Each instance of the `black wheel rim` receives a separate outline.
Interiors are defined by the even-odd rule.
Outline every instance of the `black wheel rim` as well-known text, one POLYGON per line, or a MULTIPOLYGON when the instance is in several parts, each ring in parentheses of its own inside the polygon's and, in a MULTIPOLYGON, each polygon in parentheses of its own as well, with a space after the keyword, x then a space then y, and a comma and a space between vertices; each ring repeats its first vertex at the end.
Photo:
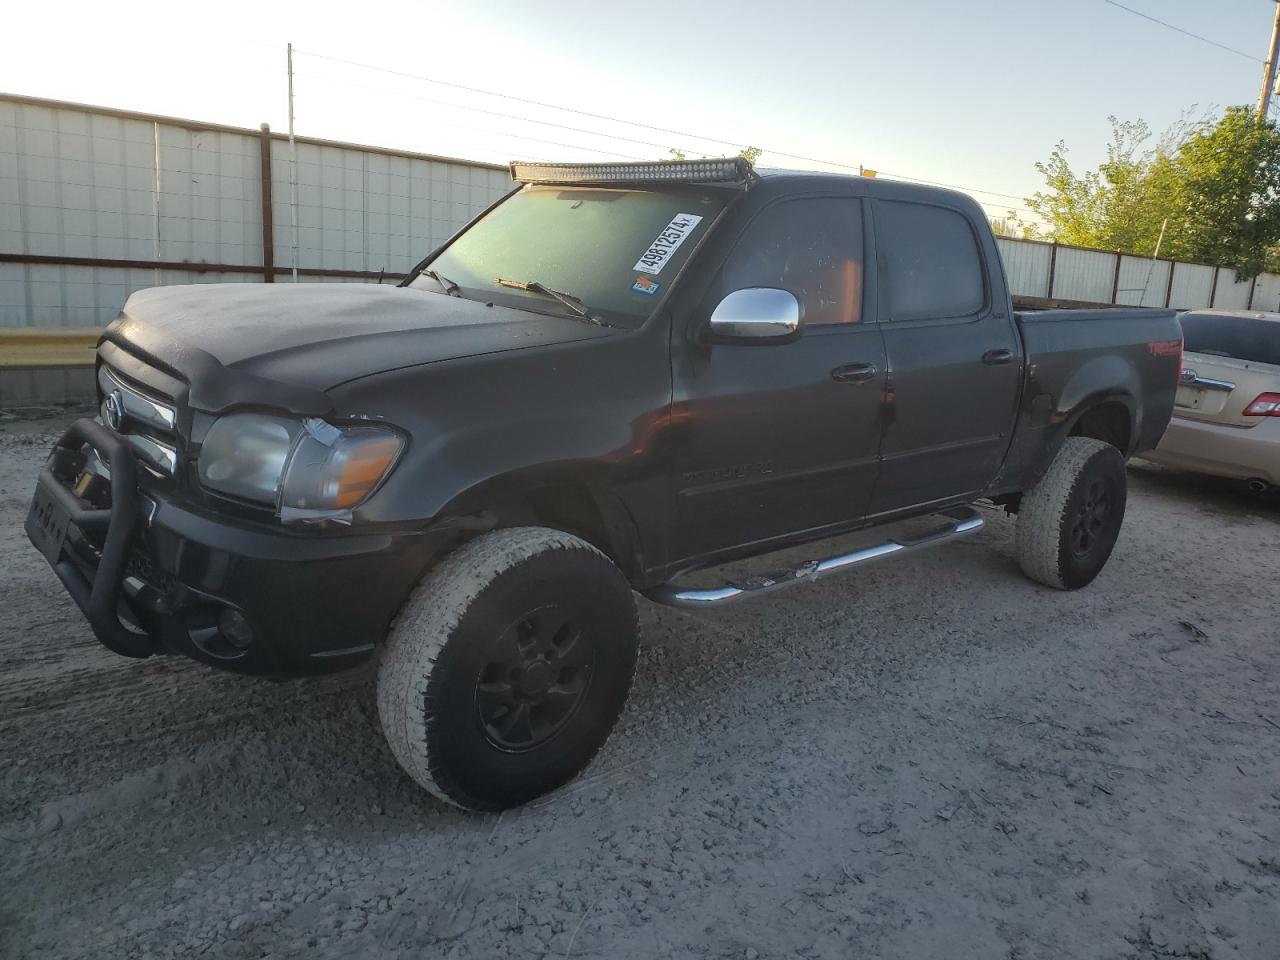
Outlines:
POLYGON ((583 701, 590 682, 594 658, 593 647, 580 625, 567 611, 556 605, 548 605, 520 617, 503 631, 477 681, 475 693, 477 716, 486 737, 497 748, 511 752, 521 752, 537 748, 552 738, 568 723, 583 701))
POLYGON ((1079 558, 1087 557, 1106 540, 1115 506, 1114 497, 1106 482, 1101 478, 1090 480, 1078 504, 1071 528, 1071 544, 1073 553, 1079 558))

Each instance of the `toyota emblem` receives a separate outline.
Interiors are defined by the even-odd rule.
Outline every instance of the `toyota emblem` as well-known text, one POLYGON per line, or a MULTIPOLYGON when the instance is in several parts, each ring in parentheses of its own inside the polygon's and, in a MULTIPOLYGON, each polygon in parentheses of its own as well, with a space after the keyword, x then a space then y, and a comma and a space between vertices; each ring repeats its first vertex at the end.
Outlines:
POLYGON ((1198 377, 1197 373, 1194 369, 1186 368, 1181 371, 1180 378, 1183 383, 1193 383, 1198 377))
POLYGON ((124 414, 124 404, 123 395, 120 390, 114 390, 106 396, 102 406, 102 413, 105 424, 113 430, 119 432, 124 414))

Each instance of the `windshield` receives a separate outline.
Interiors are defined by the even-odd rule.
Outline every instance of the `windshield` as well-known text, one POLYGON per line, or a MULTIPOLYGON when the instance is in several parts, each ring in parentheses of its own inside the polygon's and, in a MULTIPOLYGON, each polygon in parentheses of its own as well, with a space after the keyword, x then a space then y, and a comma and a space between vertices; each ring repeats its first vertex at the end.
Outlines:
POLYGON ((1280 320, 1245 316, 1186 313, 1180 317, 1184 335, 1184 349, 1189 352, 1217 356, 1280 366, 1280 320))
MULTIPOLYGON (((462 295, 544 312, 568 313, 563 305, 536 290, 520 289, 499 280, 538 285, 569 295, 606 320, 633 325, 651 314, 657 295, 667 287, 727 201, 727 191, 691 185, 667 185, 652 189, 611 189, 595 187, 527 187, 510 197, 472 226, 429 264, 429 269, 456 285, 462 295)), ((410 286, 438 289, 436 281, 420 276, 410 286)))

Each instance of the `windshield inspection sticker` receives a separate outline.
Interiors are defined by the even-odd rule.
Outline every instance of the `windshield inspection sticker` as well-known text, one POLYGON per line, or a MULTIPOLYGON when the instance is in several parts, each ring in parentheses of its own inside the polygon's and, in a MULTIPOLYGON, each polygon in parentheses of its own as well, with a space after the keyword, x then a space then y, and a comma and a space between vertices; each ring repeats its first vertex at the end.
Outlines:
POLYGON ((630 289, 639 293, 652 296, 657 293, 660 288, 661 284, 653 280, 646 276, 638 276, 630 289))
POLYGON ((655 239, 633 268, 637 271, 657 275, 672 255, 702 220, 701 216, 685 213, 681 213, 676 215, 668 225, 655 239))

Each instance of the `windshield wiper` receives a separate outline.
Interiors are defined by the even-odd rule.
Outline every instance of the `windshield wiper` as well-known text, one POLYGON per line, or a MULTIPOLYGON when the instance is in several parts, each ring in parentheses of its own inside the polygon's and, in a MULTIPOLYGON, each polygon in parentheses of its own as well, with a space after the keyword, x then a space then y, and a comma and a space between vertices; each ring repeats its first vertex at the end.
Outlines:
POLYGON ((460 287, 454 282, 448 278, 431 269, 425 269, 420 271, 420 275, 429 277, 434 280, 443 287, 446 294, 453 296, 461 296, 460 291, 460 287))
POLYGON ((598 326, 606 327, 611 326, 590 313, 581 299, 573 295, 552 289, 538 281, 523 281, 501 278, 495 278, 493 282, 500 286, 518 289, 539 294, 556 300, 572 311, 575 316, 586 321, 598 326))

